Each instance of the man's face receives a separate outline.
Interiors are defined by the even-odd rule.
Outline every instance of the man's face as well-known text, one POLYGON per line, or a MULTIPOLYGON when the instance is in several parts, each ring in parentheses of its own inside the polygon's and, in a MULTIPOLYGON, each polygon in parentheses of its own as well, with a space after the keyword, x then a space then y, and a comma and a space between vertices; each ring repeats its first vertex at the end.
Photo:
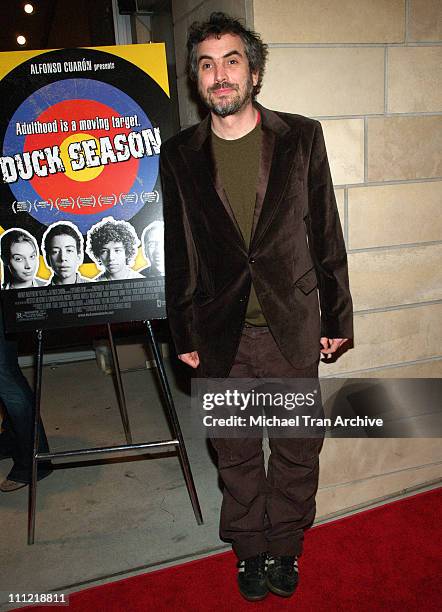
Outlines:
POLYGON ((38 260, 36 250, 30 242, 26 241, 16 242, 11 244, 10 251, 10 257, 9 268, 13 278, 21 283, 32 282, 37 266, 38 260))
POLYGON ((198 44, 197 54, 198 64, 198 91, 205 104, 213 113, 222 117, 234 114, 246 107, 252 100, 253 86, 258 82, 258 74, 250 72, 249 64, 245 51, 244 44, 238 35, 224 34, 219 38, 211 37, 198 44))
POLYGON ((110 241, 101 247, 99 254, 99 258, 109 274, 113 278, 124 278, 126 274, 127 268, 125 247, 121 241, 110 241))
POLYGON ((49 262, 57 277, 66 284, 71 282, 75 284, 77 269, 81 262, 81 256, 77 249, 77 244, 75 238, 66 234, 61 234, 52 238, 48 254, 49 262))
POLYGON ((164 233, 161 227, 156 227, 151 229, 146 236, 145 243, 145 250, 152 267, 158 270, 164 276, 164 233))

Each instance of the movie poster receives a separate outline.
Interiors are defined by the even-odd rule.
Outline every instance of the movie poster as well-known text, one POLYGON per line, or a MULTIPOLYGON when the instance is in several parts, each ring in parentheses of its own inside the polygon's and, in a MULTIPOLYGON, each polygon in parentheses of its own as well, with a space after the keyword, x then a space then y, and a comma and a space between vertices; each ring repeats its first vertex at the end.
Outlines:
POLYGON ((159 175, 159 154, 161 142, 171 136, 170 105, 165 48, 163 43, 79 49, 0 53, 0 97, 2 104, 0 123, 0 219, 1 297, 7 331, 53 328, 165 317, 162 199, 159 175))

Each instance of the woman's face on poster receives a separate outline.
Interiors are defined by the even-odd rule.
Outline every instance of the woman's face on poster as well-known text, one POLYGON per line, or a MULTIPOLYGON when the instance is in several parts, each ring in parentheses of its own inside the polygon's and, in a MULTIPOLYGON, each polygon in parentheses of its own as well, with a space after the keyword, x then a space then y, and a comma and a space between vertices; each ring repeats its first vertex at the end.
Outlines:
POLYGON ((37 270, 38 256, 34 246, 29 241, 12 242, 10 249, 9 269, 14 280, 21 282, 27 282, 31 283, 37 270))

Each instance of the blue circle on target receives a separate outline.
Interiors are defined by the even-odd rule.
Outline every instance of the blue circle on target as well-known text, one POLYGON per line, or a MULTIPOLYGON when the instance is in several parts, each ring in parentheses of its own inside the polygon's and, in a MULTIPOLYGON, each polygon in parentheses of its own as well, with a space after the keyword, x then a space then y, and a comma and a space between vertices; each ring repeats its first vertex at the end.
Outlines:
MULTIPOLYGON (((128 95, 113 85, 92 79, 74 78, 51 83, 35 91, 18 107, 10 121, 6 131, 3 148, 3 155, 12 156, 23 152, 27 135, 16 134, 16 124, 38 121, 41 114, 60 102, 69 101, 95 101, 107 106, 119 116, 132 116, 137 115, 138 125, 132 129, 138 132, 145 129, 152 129, 152 124, 143 109, 128 95)), ((89 214, 73 214, 64 209, 59 215, 54 216, 54 211, 47 208, 30 209, 29 213, 37 220, 46 225, 62 219, 73 221, 83 234, 104 217, 111 215, 118 219, 129 220, 143 208, 145 201, 140 195, 144 192, 153 192, 158 177, 159 167, 159 155, 152 155, 138 158, 138 169, 131 187, 125 191, 140 194, 136 201, 131 201, 129 206, 117 206, 89 214)), ((42 199, 33 186, 32 181, 19 178, 16 182, 9 185, 17 201, 25 201, 34 202, 42 199)))

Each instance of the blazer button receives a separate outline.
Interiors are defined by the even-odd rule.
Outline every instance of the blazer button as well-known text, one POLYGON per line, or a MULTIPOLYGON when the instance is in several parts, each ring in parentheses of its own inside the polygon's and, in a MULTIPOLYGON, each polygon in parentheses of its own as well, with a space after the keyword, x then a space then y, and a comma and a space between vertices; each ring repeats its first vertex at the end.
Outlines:
POLYGON ((254 258, 250 258, 249 261, 250 264, 254 264, 255 263, 255 259, 254 258))

